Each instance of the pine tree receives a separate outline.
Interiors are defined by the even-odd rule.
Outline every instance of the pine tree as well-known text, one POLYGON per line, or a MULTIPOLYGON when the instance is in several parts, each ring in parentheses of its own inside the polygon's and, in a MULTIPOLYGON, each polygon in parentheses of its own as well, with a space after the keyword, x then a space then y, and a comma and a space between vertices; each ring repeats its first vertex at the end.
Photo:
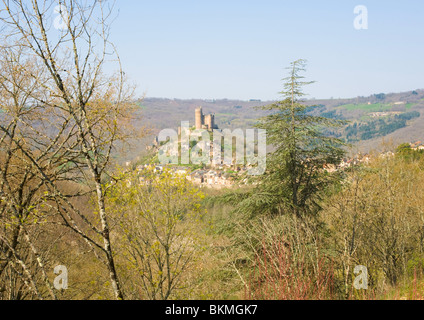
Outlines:
POLYGON ((344 154, 343 141, 326 135, 324 131, 341 125, 342 121, 315 116, 310 113, 311 108, 304 104, 302 87, 314 82, 306 82, 301 74, 305 71, 306 61, 301 59, 291 63, 289 77, 285 78, 284 88, 282 92, 283 100, 260 108, 269 112, 270 114, 260 119, 256 127, 267 130, 267 139, 274 151, 267 156, 267 173, 259 178, 257 186, 253 192, 245 196, 243 201, 239 205, 239 209, 253 213, 266 213, 277 214, 292 213, 298 217, 308 214, 315 214, 320 208, 319 203, 328 186, 338 180, 337 174, 331 174, 324 170, 325 165, 335 165, 339 164, 344 154))

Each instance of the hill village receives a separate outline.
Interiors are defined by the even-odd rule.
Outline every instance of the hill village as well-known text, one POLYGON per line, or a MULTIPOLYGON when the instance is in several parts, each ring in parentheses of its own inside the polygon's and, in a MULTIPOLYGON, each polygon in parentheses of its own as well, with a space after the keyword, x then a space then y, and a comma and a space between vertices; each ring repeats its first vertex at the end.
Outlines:
MULTIPOLYGON (((221 163, 217 165, 212 163, 209 165, 205 165, 200 168, 194 168, 190 166, 166 165, 157 163, 141 164, 136 166, 136 170, 140 175, 140 183, 143 183, 143 171, 149 168, 159 174, 165 170, 170 170, 174 175, 186 176, 189 181, 202 188, 220 189, 238 187, 249 184, 249 180, 247 174, 248 170, 252 168, 251 164, 241 165, 237 165, 234 158, 231 165, 221 163)), ((363 154, 359 152, 354 156, 350 158, 344 158, 338 166, 330 165, 326 165, 323 169, 330 173, 341 170, 345 170, 354 166, 364 164, 368 164, 371 160, 373 156, 369 154, 363 154)), ((195 125, 192 129, 205 129, 211 131, 219 128, 215 123, 215 114, 204 115, 202 107, 195 109, 195 125)), ((160 144, 156 136, 152 144, 145 148, 156 153, 159 151, 160 144)), ((420 141, 410 144, 411 149, 415 151, 424 151, 424 143, 420 141)), ((387 157, 393 157, 394 153, 392 151, 381 153, 378 156, 382 158, 387 157)), ((126 162, 127 167, 131 166, 131 162, 126 162)), ((181 128, 178 128, 178 134, 181 135, 181 128)), ((211 157, 213 152, 213 144, 211 147, 211 157)))

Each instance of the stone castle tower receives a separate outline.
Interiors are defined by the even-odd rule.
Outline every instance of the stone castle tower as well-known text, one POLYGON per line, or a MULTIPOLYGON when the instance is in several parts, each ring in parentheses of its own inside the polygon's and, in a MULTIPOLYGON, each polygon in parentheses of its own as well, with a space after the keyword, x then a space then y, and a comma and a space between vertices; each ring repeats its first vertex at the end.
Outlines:
POLYGON ((195 109, 195 125, 196 129, 202 129, 202 128, 204 121, 204 115, 203 117, 202 107, 195 109))
POLYGON ((204 124, 205 124, 207 128, 205 129, 212 130, 215 128, 214 119, 214 115, 210 114, 208 115, 206 115, 205 118, 204 124))
POLYGON ((205 129, 210 130, 217 129, 216 125, 215 124, 215 117, 213 114, 209 114, 205 116, 203 113, 202 107, 200 107, 195 110, 195 128, 198 129, 205 129))

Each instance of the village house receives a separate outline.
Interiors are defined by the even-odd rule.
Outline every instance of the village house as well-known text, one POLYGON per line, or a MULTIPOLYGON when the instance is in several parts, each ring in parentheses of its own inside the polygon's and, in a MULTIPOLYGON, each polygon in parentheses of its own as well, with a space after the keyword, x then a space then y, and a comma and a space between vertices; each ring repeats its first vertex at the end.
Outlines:
POLYGON ((410 145, 412 150, 417 151, 419 151, 424 150, 424 144, 420 141, 416 141, 418 142, 412 143, 410 145))

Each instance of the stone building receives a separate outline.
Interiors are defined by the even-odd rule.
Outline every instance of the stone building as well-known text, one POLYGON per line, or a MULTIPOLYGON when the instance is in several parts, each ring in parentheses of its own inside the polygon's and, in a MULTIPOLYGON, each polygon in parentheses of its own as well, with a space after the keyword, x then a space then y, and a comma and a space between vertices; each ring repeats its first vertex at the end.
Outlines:
POLYGON ((209 130, 218 129, 218 128, 215 124, 215 115, 213 114, 204 115, 203 112, 202 107, 200 107, 195 110, 195 128, 198 129, 204 129, 209 130))

